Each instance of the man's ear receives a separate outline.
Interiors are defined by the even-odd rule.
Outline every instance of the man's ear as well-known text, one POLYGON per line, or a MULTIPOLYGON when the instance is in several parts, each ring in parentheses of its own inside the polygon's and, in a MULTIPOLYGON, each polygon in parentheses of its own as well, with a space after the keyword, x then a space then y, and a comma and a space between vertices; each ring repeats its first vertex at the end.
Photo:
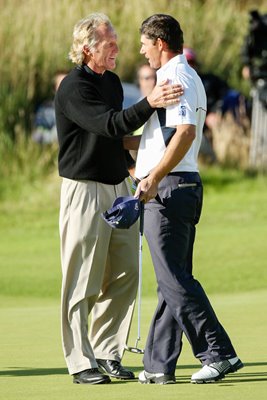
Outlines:
POLYGON ((157 41, 158 45, 158 49, 163 51, 167 51, 168 50, 168 46, 166 42, 160 38, 158 38, 157 41))
POLYGON ((166 44, 161 38, 157 38, 157 43, 159 51, 160 50, 164 50, 166 44))
POLYGON ((86 56, 91 56, 91 52, 88 46, 89 45, 84 45, 83 47, 83 51, 86 56))

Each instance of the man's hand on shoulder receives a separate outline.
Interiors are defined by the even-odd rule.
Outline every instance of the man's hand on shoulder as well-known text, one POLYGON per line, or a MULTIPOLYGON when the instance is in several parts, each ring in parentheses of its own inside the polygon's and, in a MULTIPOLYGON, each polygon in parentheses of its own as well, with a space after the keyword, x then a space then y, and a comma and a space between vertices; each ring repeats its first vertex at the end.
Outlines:
POLYGON ((166 80, 155 86, 151 93, 147 96, 147 100, 152 108, 160 108, 165 107, 176 104, 180 102, 180 96, 182 96, 184 92, 183 89, 182 85, 178 84, 174 84, 172 85, 168 84, 168 80, 166 80))

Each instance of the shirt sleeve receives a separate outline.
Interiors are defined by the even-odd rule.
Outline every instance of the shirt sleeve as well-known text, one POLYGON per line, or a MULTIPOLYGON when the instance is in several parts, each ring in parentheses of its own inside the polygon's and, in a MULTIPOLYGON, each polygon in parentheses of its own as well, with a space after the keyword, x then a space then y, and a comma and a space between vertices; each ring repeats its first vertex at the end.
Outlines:
POLYGON ((172 83, 179 83, 183 85, 184 89, 184 94, 180 97, 180 101, 177 105, 171 106, 166 108, 166 126, 173 127, 180 125, 189 124, 196 125, 196 120, 197 98, 197 93, 194 81, 191 76, 191 79, 185 74, 179 73, 176 69, 175 77, 172 81, 172 83))

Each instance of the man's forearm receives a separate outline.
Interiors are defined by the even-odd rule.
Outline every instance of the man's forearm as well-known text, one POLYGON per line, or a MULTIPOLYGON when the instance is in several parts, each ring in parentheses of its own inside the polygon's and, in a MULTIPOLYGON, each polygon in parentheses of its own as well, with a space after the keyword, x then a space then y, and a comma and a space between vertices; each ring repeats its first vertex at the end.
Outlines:
POLYGON ((189 149, 191 145, 195 138, 195 125, 181 125, 177 127, 176 133, 175 133, 167 147, 163 157, 159 163, 150 173, 146 178, 142 179, 139 183, 136 191, 135 196, 146 202, 150 200, 156 196, 158 189, 158 185, 161 180, 181 161, 189 149))
POLYGON ((157 166, 153 169, 149 175, 151 178, 157 182, 160 182, 183 158, 191 146, 195 138, 195 125, 182 125, 178 127, 175 133, 167 147, 163 157, 157 166))

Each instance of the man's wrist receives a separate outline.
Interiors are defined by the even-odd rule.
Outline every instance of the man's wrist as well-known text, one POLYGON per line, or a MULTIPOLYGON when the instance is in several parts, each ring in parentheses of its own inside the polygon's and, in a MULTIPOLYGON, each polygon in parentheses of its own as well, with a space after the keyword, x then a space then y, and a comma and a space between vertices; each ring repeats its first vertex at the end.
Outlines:
POLYGON ((148 95, 146 98, 147 101, 150 107, 154 109, 155 108, 156 108, 154 104, 153 106, 153 101, 152 101, 150 96, 148 95))
POLYGON ((159 172, 160 171, 152 171, 149 175, 149 179, 155 184, 159 184, 159 182, 163 179, 165 175, 159 172))

